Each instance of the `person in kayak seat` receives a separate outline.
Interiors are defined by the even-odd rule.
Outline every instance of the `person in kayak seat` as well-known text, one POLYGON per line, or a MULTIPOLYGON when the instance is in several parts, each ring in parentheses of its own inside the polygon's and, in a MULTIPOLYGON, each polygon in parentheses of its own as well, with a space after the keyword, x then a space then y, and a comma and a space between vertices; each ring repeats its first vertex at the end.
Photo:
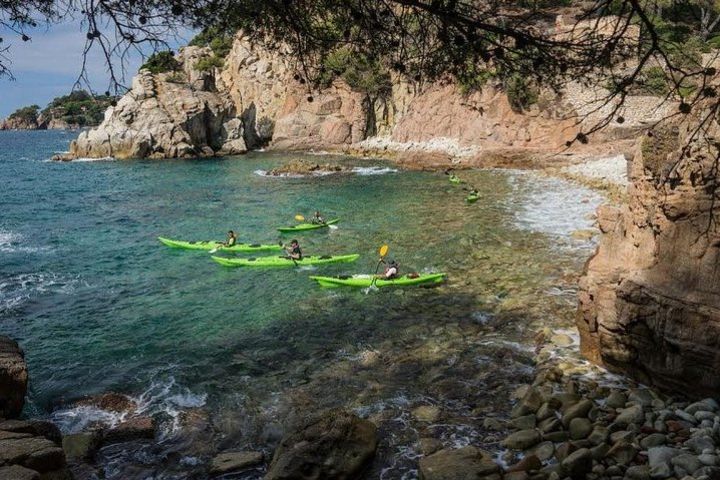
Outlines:
POLYGON ((384 259, 380 261, 385 264, 384 274, 380 277, 387 280, 394 279, 399 277, 399 264, 396 260, 392 259, 386 262, 384 259))
POLYGON ((297 240, 293 239, 290 244, 291 245, 285 249, 289 258, 295 260, 302 260, 303 256, 302 251, 297 240))
POLYGON ((311 220, 311 223, 317 225, 321 225, 326 223, 324 218, 319 211, 315 211, 314 215, 311 220))
POLYGON ((231 247, 237 244, 237 239, 236 235, 233 230, 229 230, 231 231, 228 231, 228 237, 227 239, 223 244, 224 247, 231 247))

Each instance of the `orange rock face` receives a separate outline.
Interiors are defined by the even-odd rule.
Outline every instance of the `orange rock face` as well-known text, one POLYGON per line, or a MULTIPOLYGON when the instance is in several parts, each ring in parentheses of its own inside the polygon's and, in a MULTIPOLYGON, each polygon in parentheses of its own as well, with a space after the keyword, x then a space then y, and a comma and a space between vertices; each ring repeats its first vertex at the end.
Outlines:
MULTIPOLYGON (((577 323, 581 337, 581 349, 588 358, 613 370, 625 372, 646 383, 672 390, 701 395, 716 394, 720 384, 720 232, 717 221, 720 216, 720 197, 715 186, 718 180, 717 147, 712 141, 690 139, 682 126, 679 131, 670 129, 643 140, 636 153, 631 174, 628 205, 621 207, 601 207, 597 214, 602 237, 598 250, 588 262, 580 284, 579 310, 577 323), (689 155, 683 157, 679 149, 684 145, 689 145, 689 155)), ((711 136, 717 133, 720 128, 716 123, 712 128, 711 136)))

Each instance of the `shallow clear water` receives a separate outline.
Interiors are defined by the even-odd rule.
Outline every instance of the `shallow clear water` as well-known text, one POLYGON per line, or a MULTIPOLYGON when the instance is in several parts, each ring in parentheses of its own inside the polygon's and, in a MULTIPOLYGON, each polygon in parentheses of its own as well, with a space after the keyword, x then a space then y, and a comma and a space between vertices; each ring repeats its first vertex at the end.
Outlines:
MULTIPOLYGON (((438 437, 448 444, 484 443, 473 410, 505 399, 492 391, 504 392, 532 372, 526 344, 537 321, 569 325, 575 295, 567 279, 575 275, 594 245, 572 241, 569 233, 592 224, 587 218, 602 198, 569 183, 522 172, 500 171, 461 172, 460 176, 480 189, 481 201, 467 206, 461 187, 451 185, 443 174, 370 169, 350 174, 303 178, 270 178, 257 173, 298 155, 255 153, 236 158, 160 161, 47 162, 53 152, 65 150, 75 132, 44 132, 0 132, 0 207, 0 332, 18 339, 26 352, 32 379, 28 415, 52 415, 68 431, 77 431, 101 413, 69 409, 63 405, 80 396, 111 391, 138 396, 144 412, 163 416, 165 433, 178 429, 178 412, 200 408, 212 421, 213 450, 241 445, 265 449, 274 442, 267 428, 291 416, 328 406, 345 406, 374 419, 381 427, 381 449, 373 471, 383 478, 414 478, 412 439, 419 435, 407 412, 415 404, 442 403, 455 419, 419 433, 438 437), (212 262, 206 253, 168 249, 155 241, 158 235, 181 239, 219 239, 232 227, 243 241, 278 242, 276 227, 293 224, 294 214, 310 215, 314 209, 342 220, 334 230, 297 234, 306 254, 361 253, 359 262, 311 269, 226 269, 212 262), (433 289, 361 291, 319 289, 308 275, 373 272, 381 244, 387 244, 404 271, 448 271, 448 283, 433 289), (461 382, 478 393, 459 394, 442 382, 461 382), (379 355, 384 361, 375 366, 368 356, 379 355), (473 379, 453 377, 472 371, 473 379)), ((135 453, 109 452, 106 460, 110 479, 135 453)), ((378 161, 321 156, 315 161, 341 161, 359 167, 387 167, 378 161)), ((193 464, 194 454, 186 452, 178 470, 193 464)))

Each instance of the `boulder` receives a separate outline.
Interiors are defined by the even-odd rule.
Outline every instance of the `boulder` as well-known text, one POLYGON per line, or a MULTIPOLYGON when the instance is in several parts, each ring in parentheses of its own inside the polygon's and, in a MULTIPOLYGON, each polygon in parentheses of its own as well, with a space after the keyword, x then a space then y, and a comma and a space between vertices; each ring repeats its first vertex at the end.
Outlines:
POLYGON ((120 423, 114 427, 102 432, 102 443, 105 445, 124 442, 133 440, 146 439, 153 439, 155 436, 155 421, 150 417, 140 416, 131 418, 120 423))
POLYGON ((566 408, 562 417, 562 422, 565 427, 568 427, 571 421, 575 418, 581 418, 586 417, 589 412, 593 407, 594 405, 592 401, 588 399, 583 399, 578 402, 566 408))
POLYGON ((100 435, 96 432, 84 432, 82 433, 71 434, 65 435, 62 439, 62 447, 68 460, 84 460, 91 459, 100 446, 100 435))
POLYGON ((650 470, 650 474, 652 478, 666 478, 670 476, 672 472, 671 464, 671 460, 682 453, 682 451, 678 449, 663 446, 648 448, 648 463, 650 470))
POLYGON ((0 467, 0 480, 41 480, 41 476, 37 471, 26 468, 19 465, 13 465, 9 466, 0 467))
POLYGON ((36 420, 7 420, 3 421, 0 421, 0 431, 20 433, 27 433, 36 436, 41 436, 56 443, 58 446, 62 444, 62 436, 57 426, 51 422, 36 420))
POLYGON ((28 374, 23 351, 15 341, 5 336, 0 336, 0 418, 14 418, 20 415, 24 405, 24 401, 27 390, 28 378, 28 374))
POLYGON ((258 465, 262 463, 264 457, 262 452, 246 451, 238 452, 224 452, 214 457, 211 463, 210 472, 213 475, 222 475, 227 473, 241 471, 258 465))
POLYGON ((308 419, 295 430, 284 437, 275 451, 265 479, 272 480, 301 478, 309 480, 316 479, 349 479, 358 475, 374 455, 377 444, 377 428, 373 423, 341 410, 332 410, 308 419))
POLYGON ((461 480, 500 479, 500 467, 492 459, 492 455, 472 446, 468 446, 458 449, 447 449, 441 450, 429 456, 421 458, 419 462, 420 480, 461 480))
POLYGON ((562 460, 561 466, 566 475, 575 480, 585 479, 588 473, 591 472, 593 464, 593 459, 590 450, 586 448, 582 448, 572 453, 562 460))
POLYGON ((578 440, 582 439, 587 438, 592 431, 593 427, 592 423, 586 418, 575 418, 570 421, 569 426, 570 438, 574 440, 578 440))
POLYGON ((618 415, 615 420, 615 423, 620 426, 626 426, 632 424, 639 424, 643 423, 645 418, 642 406, 638 405, 633 405, 633 406, 623 409, 618 415))
POLYGON ((638 452, 637 448, 636 448, 631 444, 625 441, 621 441, 612 446, 608 452, 607 457, 611 458, 618 464, 623 465, 627 465, 631 463, 635 458, 638 452))
POLYGON ((437 406, 429 405, 424 405, 413 409, 412 413, 413 417, 419 421, 423 422, 432 423, 436 422, 440 416, 440 410, 437 406))
POLYGON ((541 435, 537 430, 531 429, 521 430, 510 435, 502 441, 502 445, 507 448, 519 450, 525 450, 537 444, 541 441, 541 435))
POLYGON ((53 442, 47 439, 39 437, 32 437, 27 434, 14 434, 15 438, 0 438, 0 464, 4 464, 11 465, 16 464, 43 473, 49 472, 64 468, 66 463, 65 456, 63 450, 53 442))

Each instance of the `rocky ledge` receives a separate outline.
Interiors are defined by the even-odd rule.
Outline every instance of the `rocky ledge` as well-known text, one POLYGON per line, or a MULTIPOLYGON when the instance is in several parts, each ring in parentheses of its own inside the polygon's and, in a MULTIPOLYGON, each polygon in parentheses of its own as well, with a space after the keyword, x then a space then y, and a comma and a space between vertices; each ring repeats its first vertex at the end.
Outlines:
POLYGON ((265 175, 272 176, 300 176, 323 175, 346 172, 350 171, 351 169, 342 165, 326 163, 322 164, 300 159, 294 159, 283 165, 269 170, 265 175))
POLYGON ((62 440, 58 428, 50 422, 16 420, 22 410, 27 389, 28 375, 23 353, 16 342, 4 336, 0 336, 0 480, 31 480, 48 479, 59 480, 72 478, 66 464, 66 459, 62 446, 62 440))

